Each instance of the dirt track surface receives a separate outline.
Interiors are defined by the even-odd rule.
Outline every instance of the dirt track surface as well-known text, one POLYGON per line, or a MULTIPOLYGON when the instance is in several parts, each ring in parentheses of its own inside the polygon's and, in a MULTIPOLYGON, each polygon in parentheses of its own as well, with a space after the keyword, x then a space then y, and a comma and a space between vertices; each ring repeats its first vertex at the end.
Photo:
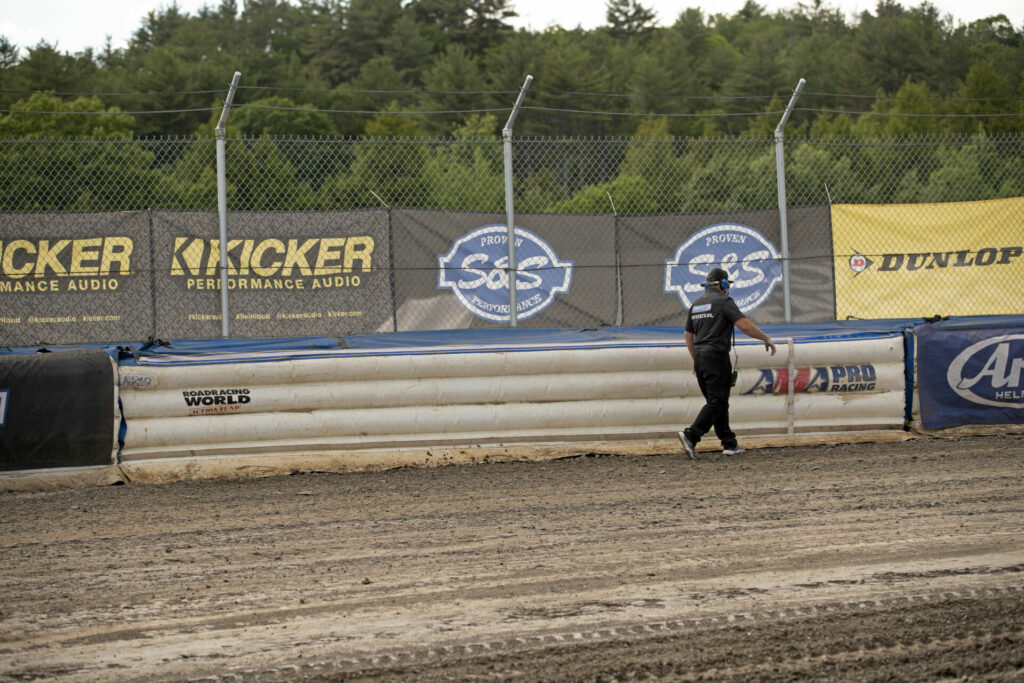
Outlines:
POLYGON ((1024 436, 1002 436, 765 450, 734 456, 707 455, 696 464, 683 456, 597 456, 548 462, 458 466, 349 474, 310 474, 266 479, 104 487, 31 493, 0 493, 0 680, 124 681, 129 680, 547 680, 706 679, 743 681, 805 679, 1024 680, 1024 436))

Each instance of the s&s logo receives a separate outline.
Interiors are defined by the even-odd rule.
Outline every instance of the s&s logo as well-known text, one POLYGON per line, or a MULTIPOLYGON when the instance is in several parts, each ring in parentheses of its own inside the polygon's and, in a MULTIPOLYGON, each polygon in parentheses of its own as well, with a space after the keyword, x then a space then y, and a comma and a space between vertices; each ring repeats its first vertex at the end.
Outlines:
MULTIPOLYGON (((476 316, 498 322, 510 321, 508 271, 508 238, 506 225, 496 224, 481 227, 466 234, 454 242, 449 252, 439 256, 439 289, 451 289, 462 305, 476 316)), ((514 231, 516 259, 517 319, 525 319, 537 314, 551 304, 557 294, 570 291, 573 261, 560 261, 550 245, 535 234, 517 226, 514 231)))
POLYGON ((1024 408, 1024 385, 1021 380, 1024 375, 1024 333, 990 338, 967 347, 954 358, 947 371, 947 382, 954 392, 962 398, 977 404, 1006 408, 1024 408))
POLYGON ((714 267, 720 266, 730 273, 730 277, 735 281, 729 292, 741 311, 746 313, 759 307, 771 296, 782 277, 780 254, 771 242, 755 229, 741 224, 725 223, 703 228, 678 247, 672 259, 666 260, 664 292, 677 292, 685 307, 689 308, 704 291, 702 284, 706 279, 706 274, 714 267))

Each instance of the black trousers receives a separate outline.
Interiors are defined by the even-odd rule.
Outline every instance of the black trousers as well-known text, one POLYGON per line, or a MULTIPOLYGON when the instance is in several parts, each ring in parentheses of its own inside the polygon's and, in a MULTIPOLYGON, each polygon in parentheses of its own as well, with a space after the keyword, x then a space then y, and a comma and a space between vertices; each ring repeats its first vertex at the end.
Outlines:
POLYGON ((701 437, 713 428, 724 448, 732 448, 737 445, 736 436, 729 427, 729 400, 732 368, 729 352, 702 346, 697 346, 694 351, 694 366, 700 390, 706 402, 693 423, 685 432, 690 441, 695 444, 700 441, 701 437))

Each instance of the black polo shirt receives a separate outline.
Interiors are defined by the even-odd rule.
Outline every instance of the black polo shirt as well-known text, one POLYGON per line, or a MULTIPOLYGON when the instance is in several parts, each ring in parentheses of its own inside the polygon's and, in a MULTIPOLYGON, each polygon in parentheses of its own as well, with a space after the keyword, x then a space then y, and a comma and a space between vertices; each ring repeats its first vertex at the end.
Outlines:
POLYGON ((709 288, 692 305, 688 313, 685 330, 695 335, 695 347, 707 346, 727 353, 731 347, 731 339, 735 322, 744 316, 735 303, 728 295, 715 289, 709 288))

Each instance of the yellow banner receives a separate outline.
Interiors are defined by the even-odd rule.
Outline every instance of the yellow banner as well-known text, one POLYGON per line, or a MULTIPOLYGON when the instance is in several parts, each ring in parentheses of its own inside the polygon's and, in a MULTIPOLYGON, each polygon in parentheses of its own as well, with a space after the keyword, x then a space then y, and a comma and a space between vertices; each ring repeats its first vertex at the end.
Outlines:
POLYGON ((1008 199, 955 203, 884 205, 833 205, 831 210, 837 319, 860 318, 917 317, 1024 313, 1024 197, 1008 199))

